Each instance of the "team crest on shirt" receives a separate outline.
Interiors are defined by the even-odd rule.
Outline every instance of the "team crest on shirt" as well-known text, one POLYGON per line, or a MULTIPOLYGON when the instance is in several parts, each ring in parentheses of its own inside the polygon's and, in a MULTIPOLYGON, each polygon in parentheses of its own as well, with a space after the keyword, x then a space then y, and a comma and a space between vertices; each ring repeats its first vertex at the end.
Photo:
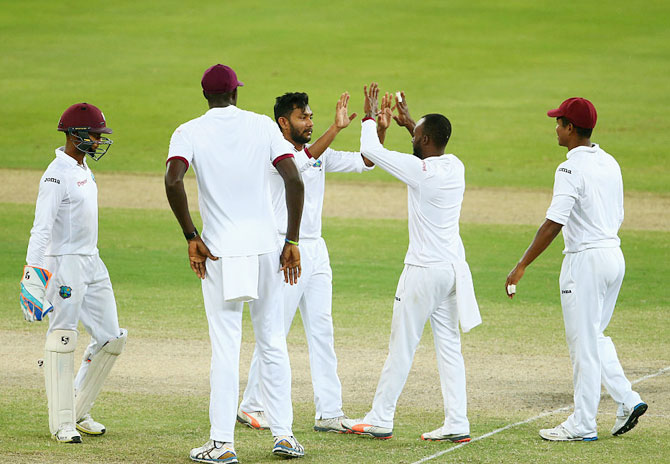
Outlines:
POLYGON ((72 290, 71 287, 67 286, 61 286, 59 291, 59 295, 64 299, 70 298, 72 294, 72 290))
POLYGON ((322 165, 322 161, 323 160, 319 159, 313 164, 313 167, 318 168, 320 168, 322 165))

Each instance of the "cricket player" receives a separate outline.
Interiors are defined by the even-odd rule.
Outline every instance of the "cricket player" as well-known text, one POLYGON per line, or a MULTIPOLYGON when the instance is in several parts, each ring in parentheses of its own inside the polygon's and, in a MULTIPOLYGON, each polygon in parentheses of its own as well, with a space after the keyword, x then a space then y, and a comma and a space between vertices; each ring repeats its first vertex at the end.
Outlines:
POLYGON ((69 107, 60 118, 57 130, 65 133, 67 143, 55 151, 56 156, 41 178, 21 286, 20 303, 27 321, 40 321, 48 313, 49 321, 45 345, 44 368, 50 431, 56 441, 64 443, 81 443, 80 432, 90 435, 103 435, 106 427, 92 418, 90 412, 107 376, 126 343, 127 330, 119 328, 116 304, 108 272, 97 251, 98 223, 97 184, 86 160, 87 155, 97 161, 106 153, 112 141, 100 134, 111 134, 102 112, 95 105, 79 103, 69 107), (74 354, 78 337, 78 324, 80 320, 91 338, 74 382, 74 354))
POLYGON ((210 109, 205 114, 178 127, 171 138, 165 180, 167 198, 187 240, 191 268, 202 280, 202 288, 212 347, 210 414, 210 439, 202 446, 191 451, 190 458, 195 461, 235 463, 234 432, 239 386, 239 357, 242 329, 243 302, 248 301, 258 349, 262 397, 265 404, 270 428, 274 437, 273 453, 287 457, 303 457, 304 450, 292 433, 291 375, 284 330, 282 270, 286 281, 295 285, 300 275, 299 230, 303 201, 303 184, 294 159, 293 148, 282 136, 276 124, 268 117, 237 108, 238 87, 243 85, 230 67, 218 64, 205 70, 201 84, 210 109), (286 192, 287 228, 282 250, 277 238, 266 166, 273 164, 283 180, 286 192), (183 184, 184 174, 191 164, 195 170, 203 228, 202 237, 193 224, 183 184))
MULTIPOLYGON (((337 361, 334 345, 332 313, 332 274, 327 247, 321 232, 321 216, 323 205, 326 172, 362 172, 372 169, 373 164, 358 152, 336 151, 328 147, 340 131, 348 126, 357 114, 348 115, 348 93, 342 94, 336 106, 335 120, 328 130, 312 145, 308 146, 313 130, 313 115, 306 93, 294 92, 277 97, 274 109, 275 119, 285 139, 290 142, 296 152, 302 151, 312 158, 312 166, 302 173, 305 190, 305 201, 300 229, 302 274, 297 285, 284 285, 284 324, 287 335, 298 307, 301 313, 308 346, 316 412, 314 431, 346 433, 341 424, 343 418, 341 385, 337 372, 337 361)), ((267 429, 258 375, 258 353, 254 352, 246 389, 237 415, 238 421, 255 429, 267 429)), ((269 176, 275 216, 281 241, 285 240, 287 219, 285 206, 281 200, 284 195, 284 185, 276 169, 270 169, 269 176)), ((366 99, 373 99, 376 107, 378 87, 373 83, 369 92, 366 87, 366 99)))
POLYGON ((557 119, 556 131, 559 145, 568 148, 567 160, 560 164, 555 174, 553 197, 544 222, 519 262, 509 274, 506 281, 506 293, 511 299, 526 269, 549 245, 562 229, 565 244, 564 257, 559 280, 561 301, 567 341, 573 368, 574 398, 574 411, 565 422, 551 429, 542 429, 539 433, 543 439, 553 441, 597 441, 596 417, 600 398, 601 383, 619 406, 611 434, 616 435, 626 433, 636 425, 640 416, 646 412, 648 406, 631 387, 619 362, 613 342, 603 334, 610 321, 625 272, 625 263, 617 233, 624 219, 623 198, 623 185, 620 167, 615 159, 590 140, 597 118, 596 109, 591 102, 583 98, 570 98, 546 114, 557 119))
MULTIPOLYGON (((481 323, 470 272, 459 232, 459 219, 465 186, 463 164, 455 155, 443 153, 451 134, 451 123, 442 114, 427 114, 415 124, 410 115, 403 92, 396 97, 397 122, 413 134, 413 156, 384 149, 378 138, 372 113, 368 111, 362 123, 361 150, 364 156, 408 185, 408 208, 409 246, 395 296, 388 356, 382 371, 371 409, 363 419, 344 419, 343 426, 352 433, 383 439, 392 438, 395 407, 409 373, 426 322, 430 320, 434 338, 444 403, 445 421, 441 427, 421 435, 422 440, 461 442, 470 441, 470 430, 466 410, 466 385, 464 361, 461 352, 459 325, 466 332, 481 323)), ((391 121, 391 95, 383 96, 379 120, 391 121)))

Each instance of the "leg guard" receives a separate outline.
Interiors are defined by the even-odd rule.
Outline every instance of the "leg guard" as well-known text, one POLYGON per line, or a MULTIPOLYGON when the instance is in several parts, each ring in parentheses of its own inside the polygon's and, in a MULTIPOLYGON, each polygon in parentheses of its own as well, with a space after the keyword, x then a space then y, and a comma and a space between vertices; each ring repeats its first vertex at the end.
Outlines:
POLYGON ((116 338, 110 340, 102 346, 99 352, 92 357, 88 370, 80 388, 76 393, 76 421, 82 419, 85 415, 89 413, 99 393, 106 378, 113 366, 119 354, 123 351, 127 337, 127 329, 121 329, 121 334, 116 338))
POLYGON ((77 342, 77 332, 72 330, 55 330, 46 337, 44 367, 49 416, 49 427, 52 435, 57 433, 61 425, 68 423, 75 424, 74 393, 74 353, 77 342))

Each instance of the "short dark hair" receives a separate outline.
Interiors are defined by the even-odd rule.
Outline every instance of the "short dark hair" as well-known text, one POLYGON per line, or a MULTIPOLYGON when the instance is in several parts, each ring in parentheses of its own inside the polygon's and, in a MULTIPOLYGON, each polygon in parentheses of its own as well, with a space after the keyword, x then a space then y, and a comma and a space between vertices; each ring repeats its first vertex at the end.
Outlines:
POLYGON ((561 121, 561 125, 564 127, 568 125, 570 123, 572 123, 575 128, 578 135, 579 136, 583 138, 590 138, 592 134, 593 128, 589 129, 576 126, 574 123, 567 118, 563 116, 557 118, 561 121))
POLYGON ((295 108, 304 109, 308 106, 308 95, 303 92, 289 92, 276 98, 276 102, 274 106, 274 116, 277 123, 280 117, 288 117, 295 108))
POLYGON ((450 121, 444 115, 433 113, 422 116, 424 120, 423 127, 423 133, 428 136, 436 147, 441 148, 446 146, 450 137, 452 129, 450 121))

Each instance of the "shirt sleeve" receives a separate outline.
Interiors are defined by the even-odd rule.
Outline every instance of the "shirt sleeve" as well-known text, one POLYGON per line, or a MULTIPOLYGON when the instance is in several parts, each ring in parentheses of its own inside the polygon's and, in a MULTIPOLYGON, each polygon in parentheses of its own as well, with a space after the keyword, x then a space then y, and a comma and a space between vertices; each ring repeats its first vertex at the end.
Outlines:
POLYGON ((361 139, 361 153, 381 168, 411 187, 417 187, 419 184, 427 175, 428 170, 425 161, 414 156, 388 150, 384 148, 380 142, 377 134, 375 121, 371 119, 367 119, 362 122, 361 139))
POLYGON ((277 125, 267 116, 262 116, 262 120, 264 121, 265 131, 268 134, 270 146, 270 160, 274 166, 275 165, 282 160, 288 158, 294 158, 294 151, 293 147, 283 136, 277 125))
POLYGON ((55 219, 61 204, 66 195, 66 179, 61 175, 56 175, 47 171, 41 178, 38 196, 35 209, 35 216, 33 226, 31 230, 26 259, 26 263, 31 266, 44 268, 46 250, 50 239, 55 219))
POLYGON ((176 129, 171 138, 169 146, 168 156, 166 164, 173 159, 180 159, 185 163, 188 169, 193 159, 194 151, 192 142, 187 130, 186 131, 183 125, 176 129))
POLYGON ((353 172, 360 173, 366 171, 372 170, 374 166, 369 167, 365 165, 361 153, 359 152, 338 151, 327 148, 320 158, 324 162, 326 172, 353 172))
POLYGON ((580 178, 578 174, 574 169, 565 163, 562 163, 558 168, 555 174, 554 190, 551 204, 547 211, 546 218, 560 224, 565 225, 571 213, 573 207, 579 196, 580 186, 580 178))

